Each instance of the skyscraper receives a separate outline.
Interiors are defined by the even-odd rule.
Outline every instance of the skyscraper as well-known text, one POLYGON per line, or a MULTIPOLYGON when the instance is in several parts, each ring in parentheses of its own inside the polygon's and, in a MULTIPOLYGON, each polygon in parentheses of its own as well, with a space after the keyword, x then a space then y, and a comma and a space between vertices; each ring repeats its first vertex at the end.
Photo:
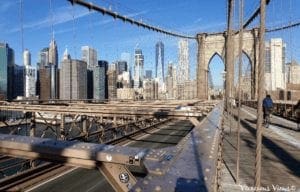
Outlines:
POLYGON ((47 100, 51 99, 51 67, 49 64, 49 48, 47 47, 45 48, 44 48, 39 52, 39 56, 37 66, 38 67, 37 72, 37 73, 36 94, 39 95, 39 99, 43 100, 47 100))
POLYGON ((270 40, 270 42, 266 42, 265 46, 266 51, 265 62, 265 76, 266 90, 270 91, 274 91, 278 88, 281 89, 285 89, 286 85, 285 80, 285 45, 282 39, 278 38, 275 38, 270 40))
POLYGON ((35 69, 32 65, 31 67, 31 55, 29 51, 30 50, 25 49, 23 53, 23 58, 25 73, 24 90, 24 96, 27 97, 35 97, 36 93, 35 75, 35 69))
POLYGON ((106 69, 104 65, 101 65, 99 64, 93 68, 93 98, 98 100, 102 100, 106 99, 105 95, 106 91, 106 85, 105 87, 106 79, 106 69))
POLYGON ((158 78, 159 86, 163 86, 162 85, 165 81, 164 64, 164 45, 160 40, 156 45, 156 59, 155 74, 155 78, 158 78))
POLYGON ((171 63, 168 64, 168 69, 166 79, 166 85, 167 99, 175 99, 176 97, 176 85, 177 87, 176 82, 176 67, 171 63))
POLYGON ((87 63, 87 67, 88 69, 92 69, 93 67, 97 66, 98 62, 97 57, 97 51, 94 49, 88 46, 83 46, 81 47, 82 55, 82 60, 86 62, 87 63))
POLYGON ((132 68, 131 64, 132 66, 131 62, 131 58, 130 53, 125 52, 121 54, 121 59, 122 61, 126 61, 127 63, 127 71, 129 72, 130 78, 131 80, 132 78, 131 74, 132 76, 132 71, 131 66, 132 68))
POLYGON ((153 79, 145 79, 143 82, 143 98, 146 100, 154 100, 158 99, 158 83, 157 78, 153 79))
POLYGON ((108 84, 108 99, 113 100, 117 98, 117 76, 116 67, 113 63, 112 65, 110 65, 107 72, 108 84))
POLYGON ((117 75, 121 75, 123 72, 127 72, 128 70, 128 66, 126 61, 121 61, 123 60, 119 61, 116 62, 117 66, 117 75))
POLYGON ((148 79, 152 79, 152 70, 146 70, 145 73, 145 78, 148 79))
POLYGON ((83 46, 81 47, 82 55, 82 60, 86 62, 87 64, 87 97, 88 99, 92 99, 94 95, 93 90, 94 90, 93 79, 93 70, 98 64, 97 55, 97 51, 91 47, 87 46, 83 46))
POLYGON ((104 68, 105 72, 105 99, 108 99, 108 78, 107 74, 108 68, 108 62, 104 60, 99 60, 98 63, 99 67, 100 67, 104 68))
POLYGON ((189 55, 188 40, 184 39, 181 39, 178 44, 179 52, 179 58, 177 82, 180 84, 184 83, 184 82, 189 80, 189 55))
POLYGON ((72 100, 73 99, 86 99, 87 97, 87 89, 86 85, 87 81, 87 66, 86 62, 79 60, 73 60, 68 53, 67 48, 64 53, 64 56, 62 61, 61 62, 60 83, 60 99, 72 100))
POLYGON ((140 49, 136 49, 135 52, 135 66, 133 67, 135 67, 134 71, 135 69, 134 78, 134 87, 135 89, 140 88, 142 87, 143 77, 143 73, 144 69, 143 71, 144 63, 144 55, 142 54, 142 50, 140 49))
POLYGON ((47 67, 49 64, 49 48, 47 47, 45 48, 44 48, 39 52, 38 65, 38 69, 41 69, 47 67))
POLYGON ((299 79, 300 71, 300 66, 297 62, 293 60, 292 62, 287 64, 287 83, 294 84, 300 84, 300 77, 299 79))
POLYGON ((57 99, 58 97, 58 74, 57 76, 58 70, 57 72, 58 64, 58 52, 56 43, 54 39, 52 39, 50 43, 49 50, 49 64, 51 71, 51 76, 50 74, 51 80, 51 84, 50 98, 53 99, 57 99))
POLYGON ((14 77, 14 52, 12 48, 11 49, 7 43, 0 43, 0 98, 1 100, 6 99, 10 100, 13 99, 13 95, 14 77))
POLYGON ((23 96, 24 94, 24 74, 25 70, 23 69, 25 69, 23 65, 22 66, 16 65, 15 64, 14 71, 14 98, 16 98, 18 96, 23 96))

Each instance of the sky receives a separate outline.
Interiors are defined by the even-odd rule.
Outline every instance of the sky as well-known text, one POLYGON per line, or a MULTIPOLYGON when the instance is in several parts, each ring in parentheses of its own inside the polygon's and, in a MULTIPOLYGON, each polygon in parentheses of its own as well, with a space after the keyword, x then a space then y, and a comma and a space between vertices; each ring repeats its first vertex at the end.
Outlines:
MULTIPOLYGON (((95 48, 98 52, 98 58, 112 62, 121 59, 121 52, 129 52, 132 56, 135 48, 141 48, 145 57, 145 69, 152 69, 154 74, 155 58, 155 42, 162 41, 165 45, 165 68, 169 62, 178 63, 178 44, 179 38, 168 36, 137 27, 87 9, 78 5, 73 6, 66 0, 23 0, 23 10, 20 5, 21 0, 0 0, 0 42, 7 42, 15 51, 15 60, 18 65, 22 65, 22 35, 23 37, 23 47, 30 50, 34 67, 38 60, 38 52, 43 48, 49 46, 53 31, 58 46, 59 60, 61 60, 64 51, 67 47, 72 58, 81 59, 81 46, 88 45, 95 48), (23 33, 20 31, 23 25, 23 33)), ((220 32, 226 30, 226 0, 128 0, 124 1, 118 0, 86 0, 126 16, 172 31, 193 36, 203 32, 220 32)), ((300 13, 296 11, 300 4, 299 0, 272 0, 267 9, 267 27, 271 28, 300 20, 300 13)), ((295 59, 300 61, 300 32, 298 28, 265 35, 267 39, 281 36, 287 44, 288 59, 295 59)), ((221 85, 222 81, 221 73, 224 69, 224 62, 217 56, 211 60, 210 68, 214 84, 221 85)), ((189 39, 190 67, 191 78, 195 79, 196 74, 197 41, 189 39)), ((248 18, 259 4, 259 0, 245 0, 244 18, 248 18)), ((236 2, 235 23, 234 28, 238 29, 238 7, 236 2)), ((259 23, 257 18, 250 27, 255 27, 259 23)), ((248 65, 246 61, 243 65, 248 65)))

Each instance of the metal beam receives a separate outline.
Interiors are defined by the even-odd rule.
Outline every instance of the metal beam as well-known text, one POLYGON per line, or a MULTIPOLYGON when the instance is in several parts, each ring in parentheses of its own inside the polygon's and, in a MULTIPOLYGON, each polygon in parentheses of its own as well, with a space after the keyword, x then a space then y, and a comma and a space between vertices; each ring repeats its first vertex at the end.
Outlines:
POLYGON ((99 165, 99 170, 100 170, 107 180, 115 190, 116 191, 122 191, 126 192, 130 190, 136 183, 136 179, 132 174, 127 168, 126 166, 120 164, 106 163, 102 163, 100 167, 99 165))
MULTIPOLYGON (((189 107, 189 109, 159 109, 143 108, 137 107, 129 108, 131 107, 123 108, 123 107, 112 109, 103 106, 99 107, 94 107, 82 106, 78 107, 74 106, 64 106, 46 105, 48 106, 42 105, 18 104, 12 105, 0 105, 0 110, 7 111, 37 112, 35 111, 58 114, 65 114, 67 115, 71 114, 75 115, 80 114, 78 115, 99 116, 110 117, 115 115, 118 116, 133 116, 137 115, 141 116, 156 117, 196 117, 204 115, 203 114, 200 109, 207 110, 207 107, 203 106, 195 107, 189 107)), ((208 108, 212 108, 209 105, 208 108)))
POLYGON ((133 148, 120 146, 116 146, 100 144, 84 143, 76 141, 64 141, 40 138, 23 136, 11 135, 0 134, 0 153, 6 154, 12 156, 23 158, 34 159, 41 159, 45 160, 58 162, 63 164, 67 164, 75 166, 79 166, 89 168, 97 168, 99 162, 105 162, 137 166, 141 166, 141 159, 144 157, 139 154, 145 154, 145 149, 133 148))

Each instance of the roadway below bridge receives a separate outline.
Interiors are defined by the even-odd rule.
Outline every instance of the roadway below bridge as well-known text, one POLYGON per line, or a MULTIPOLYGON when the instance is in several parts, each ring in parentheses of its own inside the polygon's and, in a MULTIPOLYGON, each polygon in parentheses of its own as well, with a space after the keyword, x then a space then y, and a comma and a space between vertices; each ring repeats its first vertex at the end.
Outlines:
MULTIPOLYGON (((300 191, 300 133, 296 123, 273 115, 272 114, 269 128, 263 128, 262 149, 261 187, 259 191, 300 191)), ((241 140, 240 149, 240 174, 239 185, 236 181, 237 171, 236 165, 237 153, 237 110, 233 109, 233 117, 225 114, 224 119, 225 137, 224 137, 222 177, 221 185, 224 192, 254 191, 255 171, 256 132, 256 122, 257 118, 256 113, 256 109, 243 106, 241 110, 241 122, 240 126, 241 128, 240 136, 241 140)))
MULTIPOLYGON (((42 192, 46 191, 51 192, 58 192, 65 191, 63 192, 85 191, 94 192, 98 191, 109 192, 114 191, 110 185, 103 176, 100 171, 96 170, 92 170, 80 168, 72 168, 67 171, 52 178, 28 190, 32 192, 42 192)), ((132 147, 151 148, 160 148, 172 146, 176 145, 185 136, 192 130, 193 126, 188 120, 175 120, 156 128, 155 128, 150 131, 146 131, 142 136, 129 138, 124 145, 127 145, 132 147)))

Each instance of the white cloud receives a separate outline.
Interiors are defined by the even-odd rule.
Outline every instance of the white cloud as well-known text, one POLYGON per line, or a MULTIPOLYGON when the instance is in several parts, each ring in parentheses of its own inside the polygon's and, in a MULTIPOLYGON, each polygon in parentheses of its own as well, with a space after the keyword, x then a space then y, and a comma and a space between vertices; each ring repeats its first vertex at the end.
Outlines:
MULTIPOLYGON (((73 14, 76 22, 76 19, 82 18, 91 14, 100 14, 93 11, 89 11, 88 9, 85 9, 68 6, 64 6, 57 9, 53 11, 53 18, 52 18, 52 14, 49 14, 48 16, 33 22, 25 23, 23 27, 25 29, 39 29, 47 27, 49 27, 52 25, 52 21, 53 19, 53 25, 58 25, 63 24, 69 22, 73 20, 73 14)), ((104 25, 110 23, 114 21, 111 17, 102 21, 94 22, 93 26, 99 26, 104 25)), ((145 14, 149 11, 145 10, 140 12, 132 13, 125 16, 130 17, 132 18, 141 15, 145 14)), ((59 30, 55 32, 57 34, 64 33, 68 32, 72 30, 72 28, 67 28, 63 30, 59 30)), ((20 27, 14 27, 7 32, 9 33, 20 32, 20 27)))
MULTIPOLYGON (((72 10, 72 7, 66 6, 62 7, 61 7, 53 11, 53 25, 57 25, 72 21, 73 19, 73 13, 74 15, 74 19, 76 19, 84 17, 90 14, 91 13, 88 9, 83 9, 75 10, 77 9, 72 10)), ((49 14, 48 16, 32 22, 26 23, 24 23, 23 28, 26 29, 39 29, 47 27, 50 27, 52 23, 52 14, 49 14)), ((8 33, 12 33, 20 31, 20 29, 19 27, 15 27, 8 31, 8 33)))
POLYGON ((16 5, 16 1, 11 0, 9 1, 5 1, 0 3, 0 12, 5 12, 9 10, 15 3, 16 5))
MULTIPOLYGON (((94 27, 101 26, 111 23, 115 21, 114 19, 106 17, 106 19, 99 21, 93 22, 92 26, 94 27)), ((73 30, 72 26, 71 28, 67 28, 55 31, 55 34, 61 34, 69 32, 73 30)), ((138 12, 126 15, 126 17, 135 17, 140 15, 145 14, 148 12, 146 11, 140 11, 142 12, 138 12)), ((54 24, 59 24, 64 23, 63 21, 67 22, 67 16, 60 16, 60 18, 61 19, 57 20, 61 22, 57 22, 54 24)), ((77 18, 85 16, 89 14, 90 13, 86 14, 83 12, 82 14, 76 17, 77 18)), ((97 14, 99 13, 91 12, 91 14, 97 14)))
POLYGON ((199 18, 195 20, 194 23, 198 23, 202 22, 202 18, 199 18))
POLYGON ((203 24, 195 23, 186 26, 181 28, 180 30, 190 34, 190 33, 194 33, 209 32, 215 32, 225 30, 226 23, 224 22, 221 22, 217 23, 212 23, 204 25, 203 24))
POLYGON ((148 13, 148 10, 146 10, 138 12, 125 15, 127 17, 133 18, 134 17, 146 14, 148 13))

